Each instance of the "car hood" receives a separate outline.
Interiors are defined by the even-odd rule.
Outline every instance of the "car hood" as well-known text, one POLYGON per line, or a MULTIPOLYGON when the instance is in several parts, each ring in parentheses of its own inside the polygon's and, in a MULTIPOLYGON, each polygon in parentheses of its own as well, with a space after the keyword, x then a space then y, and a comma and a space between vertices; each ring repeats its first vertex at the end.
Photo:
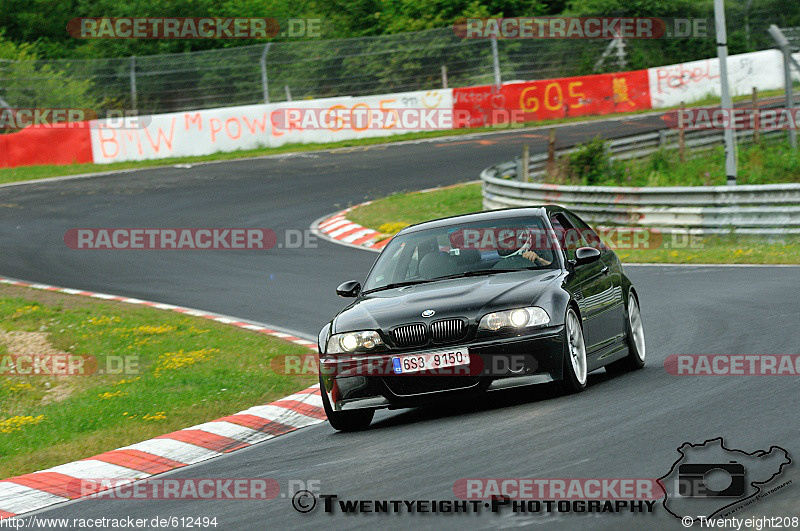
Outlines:
POLYGON ((379 291, 365 295, 341 312, 333 321, 333 333, 358 330, 379 329, 385 331, 400 324, 452 317, 466 317, 473 323, 489 312, 533 305, 538 303, 548 306, 547 301, 538 299, 547 298, 547 289, 559 275, 560 271, 552 270, 532 271, 528 270, 489 275, 451 279, 379 291), (432 310, 436 313, 428 319, 422 317, 422 312, 432 310))

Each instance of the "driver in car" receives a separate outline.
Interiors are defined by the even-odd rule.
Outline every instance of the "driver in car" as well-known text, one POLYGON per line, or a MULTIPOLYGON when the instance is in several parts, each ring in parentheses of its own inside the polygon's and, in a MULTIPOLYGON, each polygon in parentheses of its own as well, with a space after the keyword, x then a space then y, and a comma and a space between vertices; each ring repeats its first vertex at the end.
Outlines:
POLYGON ((497 251, 502 259, 493 267, 496 269, 518 269, 529 268, 532 264, 545 267, 551 265, 554 258, 550 250, 541 250, 535 251, 532 248, 535 237, 529 229, 523 237, 516 241, 522 245, 514 245, 513 248, 498 248, 497 251))

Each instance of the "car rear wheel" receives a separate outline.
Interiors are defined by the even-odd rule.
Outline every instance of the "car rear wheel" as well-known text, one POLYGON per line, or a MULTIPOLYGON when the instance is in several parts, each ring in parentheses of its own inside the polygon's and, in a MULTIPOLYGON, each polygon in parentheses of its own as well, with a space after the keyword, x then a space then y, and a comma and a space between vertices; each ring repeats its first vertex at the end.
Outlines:
POLYGON ((628 297, 628 309, 626 323, 626 332, 628 348, 628 356, 606 366, 606 371, 613 374, 617 374, 639 369, 643 368, 645 364, 646 350, 643 326, 639 305, 635 293, 631 290, 628 297))
POLYGON ((586 387, 587 383, 587 362, 585 344, 582 326, 579 318, 574 309, 570 307, 567 311, 565 321, 564 364, 564 376, 562 382, 562 387, 565 392, 572 393, 583 391, 586 387))
POLYGON ((357 431, 365 429, 369 426, 374 416, 374 410, 370 409, 366 409, 349 411, 334 411, 328 399, 323 382, 320 376, 320 383, 321 395, 324 409, 330 425, 336 430, 345 432, 350 431, 357 431))

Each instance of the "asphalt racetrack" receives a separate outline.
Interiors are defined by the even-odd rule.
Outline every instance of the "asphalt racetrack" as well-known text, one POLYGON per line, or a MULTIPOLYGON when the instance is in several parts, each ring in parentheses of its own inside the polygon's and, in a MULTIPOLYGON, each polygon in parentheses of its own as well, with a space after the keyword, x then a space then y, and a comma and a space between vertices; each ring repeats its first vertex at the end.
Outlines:
MULTIPOLYGON (((295 511, 286 490, 289 480, 319 480, 320 492, 351 500, 453 500, 453 485, 459 478, 657 478, 669 472, 681 444, 723 436, 727 446, 751 452, 777 445, 800 457, 800 376, 672 376, 662 366, 669 354, 800 354, 800 267, 709 267, 627 266, 640 296, 647 341, 648 365, 637 373, 612 378, 603 371, 590 375, 590 388, 579 396, 559 397, 546 388, 525 388, 490 395, 478 403, 448 402, 429 408, 381 412, 366 432, 341 434, 322 423, 223 457, 172 472, 167 476, 202 478, 268 477, 278 479, 283 495, 271 501, 81 500, 39 511, 41 517, 217 517, 221 529, 309 527, 516 527, 534 525, 549 528, 683 528, 658 504, 654 514, 540 514, 380 515, 327 515, 320 506, 306 515, 295 511)), ((316 218, 346 206, 395 192, 475 180, 481 169, 516 156, 524 142, 536 153, 546 148, 547 130, 519 130, 504 133, 199 165, 188 168, 169 167, 94 178, 46 182, 0 188, 0 274, 21 279, 147 299, 213 311, 271 324, 312 339, 327 320, 345 304, 333 291, 342 280, 363 279, 377 254, 318 240, 316 248, 276 248, 269 251, 78 251, 67 248, 63 239, 67 229, 85 227, 256 227, 273 229, 281 237, 285 230, 305 230, 316 218)), ((662 120, 655 116, 583 123, 558 128, 559 147, 584 141, 598 134, 607 138, 659 128, 662 120)), ((735 515, 796 516, 800 477, 793 463, 781 477, 794 482, 735 515)))

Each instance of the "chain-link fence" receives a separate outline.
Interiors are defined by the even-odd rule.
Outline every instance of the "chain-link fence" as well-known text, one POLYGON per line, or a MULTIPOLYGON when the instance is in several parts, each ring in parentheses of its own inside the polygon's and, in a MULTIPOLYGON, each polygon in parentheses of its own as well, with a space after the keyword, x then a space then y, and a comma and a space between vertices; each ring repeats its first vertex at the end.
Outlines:
MULTIPOLYGON (((624 41, 624 48, 609 40, 498 40, 495 54, 491 40, 459 38, 451 27, 391 35, 343 39, 278 42, 176 54, 82 60, 0 61, 0 99, 13 107, 81 107, 105 111, 111 109, 135 109, 142 114, 335 96, 374 94, 495 83, 498 73, 501 81, 532 80, 647 67, 714 56, 713 24, 707 38, 624 41)), ((781 23, 780 13, 729 16, 730 41, 740 43, 740 48, 761 49, 772 46, 765 28, 772 22, 781 23)), ((732 46, 731 52, 747 51, 732 46)))

